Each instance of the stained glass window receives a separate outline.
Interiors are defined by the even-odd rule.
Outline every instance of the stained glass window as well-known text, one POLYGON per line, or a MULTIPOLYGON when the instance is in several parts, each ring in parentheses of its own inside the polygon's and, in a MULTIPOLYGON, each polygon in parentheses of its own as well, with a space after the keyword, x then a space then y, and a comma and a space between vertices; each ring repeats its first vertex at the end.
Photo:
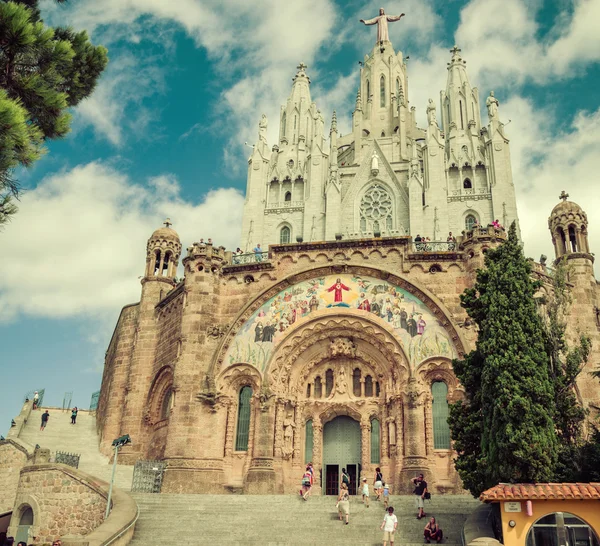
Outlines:
POLYGON ((313 437, 314 439, 313 430, 313 421, 309 419, 306 423, 305 434, 305 463, 312 462, 313 454, 313 437))
POLYGON ((448 423, 449 412, 447 399, 448 389, 447 384, 441 381, 433 382, 431 389, 433 401, 432 405, 433 421, 434 449, 450 449, 450 431, 448 423))
POLYGON ((371 464, 380 464, 380 424, 378 419, 371 419, 371 464))
POLYGON ((246 386, 241 389, 239 397, 238 418, 235 451, 248 451, 248 446, 249 432, 250 424, 251 408, 250 404, 252 395, 252 387, 246 386))
POLYGON ((367 190, 360 203, 360 227, 362 232, 371 231, 379 231, 382 229, 391 230, 393 226, 393 208, 392 199, 389 193, 384 187, 379 184, 375 184, 367 190))

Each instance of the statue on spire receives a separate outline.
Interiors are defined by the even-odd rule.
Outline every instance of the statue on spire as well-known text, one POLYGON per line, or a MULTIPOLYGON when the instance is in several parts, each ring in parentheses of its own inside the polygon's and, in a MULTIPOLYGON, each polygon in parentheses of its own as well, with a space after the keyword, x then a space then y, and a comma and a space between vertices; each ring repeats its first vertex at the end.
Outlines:
POLYGON ((491 121, 497 119, 498 113, 498 108, 499 102, 494 95, 494 91, 491 91, 489 96, 486 101, 486 103, 489 119, 491 121))
POLYGON ((360 22, 366 25, 373 25, 377 24, 378 27, 377 32, 377 39, 376 44, 380 44, 383 42, 389 41, 388 26, 388 22, 394 22, 399 20, 406 14, 402 13, 400 16, 385 15, 384 8, 380 8, 379 12, 379 16, 372 19, 366 20, 361 19, 360 22))

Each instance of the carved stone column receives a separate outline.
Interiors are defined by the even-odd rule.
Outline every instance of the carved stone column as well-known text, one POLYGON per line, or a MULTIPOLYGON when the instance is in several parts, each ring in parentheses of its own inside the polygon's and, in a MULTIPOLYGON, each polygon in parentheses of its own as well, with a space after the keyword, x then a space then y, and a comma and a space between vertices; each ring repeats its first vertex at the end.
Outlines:
POLYGON ((274 449, 274 457, 280 460, 282 456, 283 438, 283 423, 285 415, 285 403, 282 399, 278 399, 276 406, 275 429, 274 442, 275 440, 274 449))
POLYGON ((380 422, 380 441, 381 465, 386 467, 389 463, 388 448, 388 442, 389 438, 388 431, 388 413, 387 406, 383 405, 382 408, 380 422))
POLYGON ((233 447, 234 437, 236 418, 236 405, 232 399, 228 398, 222 402, 226 408, 227 415, 226 428, 225 447, 224 451, 225 457, 230 457, 233 452, 233 447))
POLYGON ((315 472, 314 481, 314 487, 320 490, 321 484, 320 480, 323 454, 322 455, 323 426, 320 419, 314 417, 313 422, 313 467, 315 472))
POLYGON ((283 485, 282 480, 278 478, 274 469, 273 448, 273 443, 275 420, 275 405, 273 395, 262 390, 257 396, 258 408, 255 420, 256 424, 254 432, 253 454, 250 466, 244 480, 244 494, 274 494, 283 493, 283 485))
POLYGON ((423 391, 416 378, 410 378, 405 396, 405 429, 406 435, 404 439, 405 452, 404 463, 399 478, 399 490, 404 493, 410 493, 413 488, 410 483, 410 479, 421 472, 425 474, 428 468, 426 452, 425 423, 425 391, 423 391))
POLYGON ((294 434, 293 463, 298 464, 302 462, 301 459, 301 450, 302 436, 305 429, 305 421, 303 417, 303 410, 304 404, 299 402, 295 409, 295 420, 296 426, 294 430, 294 434))
POLYGON ((362 419, 360 424, 361 430, 361 454, 362 476, 359 478, 367 477, 367 469, 370 468, 371 463, 370 454, 371 444, 370 439, 371 425, 368 419, 362 419))

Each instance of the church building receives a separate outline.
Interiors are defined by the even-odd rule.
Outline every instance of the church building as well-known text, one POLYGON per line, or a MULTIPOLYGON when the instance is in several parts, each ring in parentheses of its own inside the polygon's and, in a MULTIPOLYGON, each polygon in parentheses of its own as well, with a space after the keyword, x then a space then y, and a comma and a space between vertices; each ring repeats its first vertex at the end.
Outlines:
MULTIPOLYGON (((484 104, 468 79, 466 62, 456 46, 450 51, 446 87, 427 107, 427 127, 418 127, 415 108, 410 105, 406 59, 395 52, 387 34, 387 23, 398 20, 382 13, 364 24, 378 24, 377 42, 361 64, 351 133, 339 136, 335 111, 326 136, 324 118, 312 100, 307 66, 299 64, 287 101, 280 109, 278 142, 267 142, 267 117, 260 120, 258 139, 248 160, 247 189, 241 237, 243 253, 233 253, 211 241, 189 242, 186 250, 168 221, 149 238, 140 301, 122 309, 107 351, 97 416, 102 451, 110 455, 112 439, 129 433, 133 443, 121 449, 120 461, 161 460, 167 464, 161 491, 185 493, 297 493, 306 463, 313 462, 315 472, 314 494, 337 494, 342 467, 350 472, 352 494, 362 476, 372 481, 377 466, 395 493, 411 491, 410 479, 423 471, 433 493, 461 492, 447 421, 449 405, 464 396, 450 363, 473 349, 477 333, 460 304, 460 294, 474 283, 486 250, 505 241, 505 227, 518 219, 508 140, 497 100, 491 91, 484 104), (180 259, 184 270, 184 279, 176 280, 180 259)), ((564 195, 550 215, 549 226, 557 258, 566 255, 572 267, 570 278, 573 300, 570 332, 585 331, 591 335, 595 351, 587 368, 597 367, 600 353, 600 290, 594 276, 584 211, 564 195)), ((583 405, 600 402, 600 389, 583 377, 577 393, 583 405)), ((534 263, 534 274, 550 289, 550 267, 534 263)))

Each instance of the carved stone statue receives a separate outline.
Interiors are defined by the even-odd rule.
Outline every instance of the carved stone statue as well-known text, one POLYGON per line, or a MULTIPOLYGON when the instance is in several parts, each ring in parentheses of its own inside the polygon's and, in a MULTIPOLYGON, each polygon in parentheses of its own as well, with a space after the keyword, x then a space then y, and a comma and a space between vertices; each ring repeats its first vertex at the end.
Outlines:
POLYGON ((376 45, 386 41, 389 41, 388 22, 394 22, 399 20, 406 14, 402 13, 401 15, 397 16, 386 15, 383 8, 380 8, 378 16, 372 19, 366 20, 362 19, 359 21, 366 25, 373 25, 377 24, 378 27, 377 32, 377 38, 376 45))
POLYGON ((282 450, 282 454, 285 459, 289 459, 293 453, 293 443, 294 429, 296 426, 292 413, 288 413, 285 419, 283 424, 284 432, 284 441, 282 450))
POLYGON ((266 134, 267 130, 268 122, 267 116, 263 113, 260 121, 259 124, 259 140, 264 142, 267 143, 266 134))
POLYGON ((371 160, 371 171, 374 176, 376 176, 379 172, 379 159, 376 151, 374 149, 373 154, 371 160))
POLYGON ((343 337, 339 337, 331 340, 330 344, 329 353, 330 357, 335 358, 335 357, 344 356, 354 358, 356 355, 356 347, 352 341, 348 338, 343 337))
POLYGON ((489 96, 486 101, 486 104, 488 112, 489 120, 491 121, 497 119, 498 113, 498 108, 499 102, 494 95, 494 91, 491 91, 489 96))
POLYGON ((348 384, 346 378, 346 372, 344 367, 340 367, 336 381, 336 392, 339 394, 344 394, 348 392, 348 384))
POLYGON ((428 105, 427 108, 427 114, 428 124, 431 125, 437 125, 436 112, 436 107, 432 99, 429 99, 428 105))

